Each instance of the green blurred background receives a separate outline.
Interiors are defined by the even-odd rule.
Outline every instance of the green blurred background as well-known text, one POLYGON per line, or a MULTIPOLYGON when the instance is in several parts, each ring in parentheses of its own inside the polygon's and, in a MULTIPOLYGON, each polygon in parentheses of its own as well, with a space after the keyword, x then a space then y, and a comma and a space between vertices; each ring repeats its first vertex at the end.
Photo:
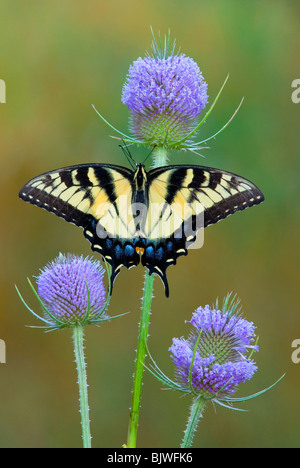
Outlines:
MULTIPOLYGON (((300 443, 300 366, 291 362, 292 341, 300 337, 299 292, 299 209, 299 120, 300 106, 291 102, 292 80, 300 78, 299 41, 300 9, 297 1, 228 1, 130 0, 124 1, 68 0, 51 2, 2 0, 0 6, 0 78, 6 82, 6 104, 0 104, 1 206, 1 297, 0 338, 6 341, 7 363, 0 366, 0 447, 81 447, 81 441, 76 378, 70 330, 46 334, 25 325, 38 325, 19 301, 14 288, 16 283, 31 307, 38 308, 26 280, 34 275, 61 251, 89 255, 92 251, 81 230, 48 213, 18 200, 18 191, 27 180, 43 172, 68 165, 92 162, 127 163, 111 131, 92 110, 91 103, 115 126, 126 133, 128 128, 128 111, 119 98, 130 63, 150 49, 151 37, 150 26, 164 34, 170 29, 182 51, 197 61, 208 84, 211 103, 228 73, 230 79, 214 111, 201 131, 201 138, 211 135, 228 120, 244 95, 245 100, 236 118, 205 152, 205 159, 186 153, 172 153, 170 162, 204 164, 240 174, 256 183, 265 194, 265 204, 236 215, 206 230, 204 248, 192 251, 168 272, 171 296, 166 300, 160 279, 156 279, 149 344, 152 354, 161 368, 172 378, 173 372, 168 350, 173 337, 186 336, 191 329, 184 323, 198 306, 212 303, 232 290, 241 298, 246 318, 256 324, 260 338, 260 352, 255 355, 259 370, 253 380, 241 387, 237 396, 248 395, 269 386, 285 372, 287 376, 276 388, 258 399, 238 405, 248 411, 240 413, 209 405, 195 439, 195 447, 298 447, 300 443)), ((110 315, 131 311, 129 315, 99 327, 90 327, 85 330, 93 447, 119 447, 126 441, 133 371, 143 280, 142 266, 129 271, 123 269, 116 282, 110 308, 110 315)), ((162 391, 161 384, 145 372, 138 442, 139 447, 179 447, 191 400, 172 392, 162 391)), ((149 152, 144 148, 135 148, 132 153, 137 161, 142 161, 149 152)))

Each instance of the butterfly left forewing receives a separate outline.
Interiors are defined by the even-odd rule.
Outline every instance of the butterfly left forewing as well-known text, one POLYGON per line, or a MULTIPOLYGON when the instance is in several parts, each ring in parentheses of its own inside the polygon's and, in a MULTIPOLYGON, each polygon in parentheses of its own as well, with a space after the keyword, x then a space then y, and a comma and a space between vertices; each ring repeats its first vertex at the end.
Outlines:
POLYGON ((85 165, 72 166, 49 172, 36 177, 23 186, 19 194, 20 198, 30 203, 38 206, 61 217, 67 221, 83 227, 85 237, 92 243, 92 249, 98 251, 112 266, 112 284, 115 276, 119 273, 121 266, 133 266, 139 264, 139 257, 132 247, 126 244, 126 239, 133 234, 128 227, 128 206, 131 202, 132 191, 131 184, 133 171, 119 166, 100 164, 85 165))
POLYGON ((36 177, 27 183, 20 191, 19 195, 23 200, 40 207, 55 214, 60 217, 79 226, 85 226, 87 218, 92 202, 92 196, 90 193, 91 186, 83 185, 77 180, 78 168, 64 168, 56 171, 49 172, 36 177))

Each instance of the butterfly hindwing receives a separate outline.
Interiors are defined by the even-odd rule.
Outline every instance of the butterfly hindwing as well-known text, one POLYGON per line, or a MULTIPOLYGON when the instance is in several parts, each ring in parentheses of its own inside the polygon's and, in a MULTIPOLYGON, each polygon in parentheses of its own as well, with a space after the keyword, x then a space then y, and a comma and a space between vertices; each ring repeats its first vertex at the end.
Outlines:
POLYGON ((198 229, 215 223, 238 211, 260 203, 264 200, 263 194, 253 183, 235 174, 211 168, 198 166, 169 166, 153 169, 146 173, 143 164, 138 165, 135 172, 121 166, 106 164, 85 164, 77 166, 72 166, 45 173, 29 181, 21 190, 19 195, 24 200, 47 210, 84 229, 84 235, 91 243, 92 249, 100 253, 112 267, 111 285, 122 267, 131 268, 140 262, 149 269, 150 274, 157 273, 164 283, 166 296, 169 294, 166 273, 168 266, 176 264, 177 258, 187 254, 189 246, 195 242, 198 229))

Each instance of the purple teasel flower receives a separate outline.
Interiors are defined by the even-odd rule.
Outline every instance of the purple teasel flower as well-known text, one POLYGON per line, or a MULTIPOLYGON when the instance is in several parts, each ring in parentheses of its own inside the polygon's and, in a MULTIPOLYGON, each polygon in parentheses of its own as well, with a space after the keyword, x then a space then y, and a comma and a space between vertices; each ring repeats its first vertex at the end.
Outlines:
POLYGON ((110 320, 120 316, 112 317, 107 316, 105 312, 109 304, 110 295, 106 295, 106 291, 103 280, 104 273, 105 271, 98 260, 93 260, 88 257, 78 256, 71 254, 64 255, 60 253, 59 256, 45 266, 36 278, 38 289, 37 292, 29 279, 28 280, 29 284, 37 299, 43 311, 43 316, 36 314, 26 303, 22 297, 17 287, 15 287, 21 300, 28 310, 37 318, 43 321, 46 326, 33 328, 41 328, 52 330, 68 327, 75 327, 78 325, 99 324, 97 323, 110 320))
POLYGON ((103 308, 105 304, 106 291, 103 282, 104 270, 99 261, 70 254, 64 255, 60 254, 57 258, 48 264, 41 272, 37 278, 38 294, 43 304, 50 314, 50 317, 55 319, 64 324, 82 323, 86 320, 90 322, 102 313, 103 308))
POLYGON ((183 54, 173 55, 161 58, 155 57, 138 58, 131 66, 122 93, 122 102, 127 105, 131 113, 130 118, 131 131, 136 138, 152 145, 171 147, 177 147, 177 142, 185 138, 198 124, 198 117, 208 102, 207 85, 197 64, 194 60, 183 54))
POLYGON ((117 129, 105 119, 97 109, 92 106, 102 120, 121 136, 116 138, 130 144, 150 146, 153 150, 154 167, 165 166, 169 160, 167 154, 170 149, 187 150, 200 155, 197 150, 208 149, 203 144, 214 138, 228 126, 240 107, 241 103, 227 123, 220 129, 212 135, 200 141, 195 141, 195 136, 214 108, 228 80, 228 75, 210 107, 204 115, 199 115, 208 103, 207 84, 197 63, 191 58, 180 52, 175 52, 175 41, 170 47, 170 34, 162 41, 160 34, 157 42, 153 32, 152 51, 134 61, 130 67, 122 91, 121 101, 129 108, 129 125, 133 136, 127 135, 117 129))
POLYGON ((176 367, 177 379, 181 386, 188 388, 194 393, 207 399, 217 398, 221 400, 225 399, 235 392, 239 384, 251 379, 257 370, 257 365, 245 355, 249 350, 258 351, 258 346, 254 345, 255 335, 255 328, 252 322, 248 322, 239 315, 230 311, 212 309, 208 305, 203 308, 199 307, 194 313, 190 322, 194 328, 188 339, 174 337, 172 346, 170 347, 171 357, 176 367))

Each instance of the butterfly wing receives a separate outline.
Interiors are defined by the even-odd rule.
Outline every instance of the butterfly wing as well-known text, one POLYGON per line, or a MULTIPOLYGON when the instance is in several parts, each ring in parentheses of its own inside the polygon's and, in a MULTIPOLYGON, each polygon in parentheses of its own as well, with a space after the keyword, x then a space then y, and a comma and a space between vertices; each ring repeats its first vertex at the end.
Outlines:
POLYGON ((130 207, 132 196, 132 180, 134 172, 121 166, 102 164, 85 164, 77 166, 72 166, 49 172, 36 177, 23 186, 19 194, 20 198, 30 203, 38 206, 61 217, 67 221, 84 228, 84 235, 92 243, 92 249, 99 252, 112 266, 111 286, 122 265, 129 268, 138 264, 141 259, 128 240, 135 236, 135 228, 130 207))
POLYGON ((235 174, 211 168, 198 166, 169 166, 151 170, 148 174, 148 183, 149 213, 145 225, 145 236, 147 240, 147 246, 142 257, 142 264, 149 268, 150 273, 155 272, 160 276, 164 284, 166 295, 168 295, 168 285, 166 275, 167 267, 176 263, 177 258, 182 255, 187 255, 188 249, 196 240, 199 229, 216 223, 234 213, 260 203, 264 200, 263 194, 253 183, 235 174))
POLYGON ((264 198, 259 189, 249 181, 234 174, 215 169, 197 166, 171 166, 154 169, 147 174, 144 193, 136 191, 134 180, 135 173, 124 167, 106 164, 76 165, 49 172, 34 178, 22 188, 19 195, 23 200, 52 212, 70 222, 83 227, 85 237, 92 243, 92 249, 98 251, 112 266, 111 286, 122 266, 130 268, 139 264, 141 252, 142 264, 149 269, 150 274, 157 272, 164 284, 167 297, 169 293, 166 272, 167 267, 176 263, 177 258, 182 255, 187 255, 187 248, 195 242, 198 229, 215 223, 235 212, 262 202, 264 198), (140 221, 134 208, 135 202, 141 202, 145 207, 144 214, 140 221))

